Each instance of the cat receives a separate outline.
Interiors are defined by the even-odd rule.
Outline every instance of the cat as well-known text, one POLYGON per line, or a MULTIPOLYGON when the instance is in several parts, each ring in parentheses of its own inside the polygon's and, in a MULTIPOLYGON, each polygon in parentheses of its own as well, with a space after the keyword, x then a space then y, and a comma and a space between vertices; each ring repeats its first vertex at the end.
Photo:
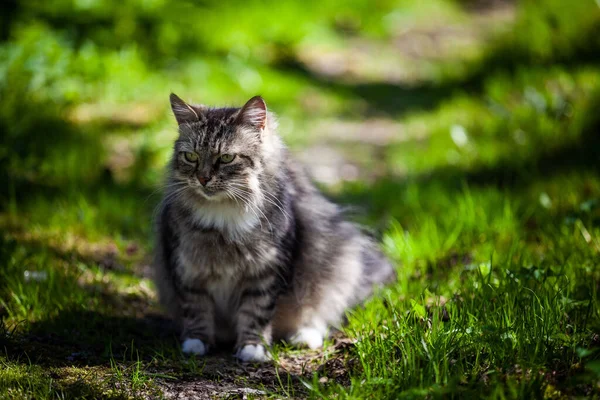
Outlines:
POLYGON ((160 301, 180 327, 183 353, 205 355, 211 347, 226 343, 233 344, 236 358, 244 362, 261 362, 269 359, 268 345, 277 338, 314 349, 321 347, 330 329, 340 327, 347 311, 370 296, 374 288, 395 280, 395 271, 375 243, 361 232, 358 226, 345 220, 339 207, 324 197, 312 183, 301 166, 293 160, 278 134, 276 119, 260 96, 252 97, 242 108, 214 108, 188 104, 172 93, 169 100, 180 131, 168 170, 166 189, 156 220, 157 240, 153 265, 160 301))

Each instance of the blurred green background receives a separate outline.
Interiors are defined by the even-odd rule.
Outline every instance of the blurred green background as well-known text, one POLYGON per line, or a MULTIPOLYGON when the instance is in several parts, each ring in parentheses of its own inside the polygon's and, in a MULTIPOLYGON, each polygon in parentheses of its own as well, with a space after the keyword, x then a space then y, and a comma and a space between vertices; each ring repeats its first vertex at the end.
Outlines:
MULTIPOLYGON (((147 270, 152 246, 152 216, 160 196, 162 175, 177 133, 168 102, 170 91, 196 104, 239 106, 255 94, 263 95, 270 109, 280 116, 280 134, 327 194, 354 209, 354 217, 384 238, 385 249, 400 268, 400 281, 392 293, 400 293, 397 308, 421 312, 407 297, 427 303, 429 294, 448 298, 466 288, 465 275, 481 271, 477 263, 500 259, 499 283, 514 266, 564 272, 568 282, 557 292, 577 311, 577 301, 592 301, 585 322, 580 311, 556 326, 555 347, 570 349, 567 357, 546 349, 548 357, 531 361, 536 368, 566 370, 583 362, 576 351, 599 345, 590 336, 599 331, 597 303, 600 242, 600 4, 594 0, 410 0, 298 1, 34 0, 4 0, 0 19, 0 315, 5 331, 17 335, 38 354, 41 350, 27 339, 33 332, 73 332, 73 321, 85 314, 90 326, 105 330, 108 317, 138 317, 157 307, 147 270), (562 357, 569 366, 548 367, 562 357)), ((403 381, 403 388, 446 384, 453 373, 449 367, 446 376, 403 381)), ((142 332, 114 329, 113 342, 147 339, 142 332)), ((33 373, 14 357, 15 347, 2 361, 19 373, 33 373)), ((106 348, 95 330, 80 340, 106 348)), ((523 363, 523 359, 486 360, 488 370, 504 363, 523 363)), ((50 359, 78 341, 68 341, 45 354, 50 359)), ((24 393, 48 384, 43 372, 38 383, 23 387, 24 393)), ((0 384, 20 388, 19 378, 1 380, 0 384)), ((366 351, 357 355, 365 364, 376 364, 366 351)), ((530 390, 542 394, 550 383, 542 383, 530 390)), ((395 377, 385 389, 398 394, 395 377)), ((478 378, 482 371, 454 369, 478 378)), ((433 368, 432 360, 416 369, 433 368)), ((377 312, 365 316, 379 322, 377 312)))
MULTIPOLYGON (((309 161, 316 179, 332 185, 348 181, 371 182, 383 176, 410 176, 432 172, 503 170, 509 175, 526 175, 542 155, 569 146, 580 140, 597 98, 600 33, 597 3, 583 0, 570 4, 557 0, 511 2, 464 0, 317 2, 193 2, 84 0, 80 1, 8 1, 3 4, 0 55, 0 201, 4 225, 16 224, 48 233, 74 234, 87 239, 149 237, 148 211, 155 202, 146 198, 157 186, 176 131, 166 99, 171 90, 189 101, 213 105, 239 105, 254 94, 264 95, 271 109, 281 115, 281 134, 305 162, 309 161)), ((560 162, 586 163, 573 152, 560 162)))

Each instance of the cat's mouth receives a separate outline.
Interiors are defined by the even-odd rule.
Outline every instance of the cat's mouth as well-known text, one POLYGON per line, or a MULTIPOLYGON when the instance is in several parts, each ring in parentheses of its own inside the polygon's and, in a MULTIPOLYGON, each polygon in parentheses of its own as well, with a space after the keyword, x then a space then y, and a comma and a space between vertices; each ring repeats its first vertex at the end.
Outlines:
POLYGON ((202 198, 211 201, 221 201, 225 200, 229 198, 224 190, 222 190, 194 185, 192 188, 193 193, 202 198))

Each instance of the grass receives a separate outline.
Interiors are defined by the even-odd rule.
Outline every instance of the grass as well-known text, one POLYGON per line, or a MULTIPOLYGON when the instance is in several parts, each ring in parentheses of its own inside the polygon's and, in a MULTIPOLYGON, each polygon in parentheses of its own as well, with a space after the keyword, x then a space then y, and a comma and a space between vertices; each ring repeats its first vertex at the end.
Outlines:
POLYGON ((112 2, 55 2, 51 7, 33 2, 10 3, 0 33, 0 275, 0 398, 168 398, 173 396, 272 398, 600 398, 600 120, 597 111, 600 106, 600 9, 596 1, 584 0, 565 6, 561 0, 523 1, 491 7, 478 2, 451 0, 359 2, 345 6, 319 1, 318 12, 290 0, 274 5, 148 2, 126 0, 115 14, 112 2), (298 157, 305 159, 326 193, 352 210, 352 216, 374 232, 397 267, 399 280, 358 310, 351 311, 348 325, 321 352, 299 351, 277 343, 272 365, 242 366, 225 351, 202 360, 182 356, 171 323, 160 314, 148 269, 152 245, 151 219, 160 194, 160 179, 175 133, 166 98, 170 91, 207 104, 238 104, 259 92, 279 115, 282 134, 298 157))

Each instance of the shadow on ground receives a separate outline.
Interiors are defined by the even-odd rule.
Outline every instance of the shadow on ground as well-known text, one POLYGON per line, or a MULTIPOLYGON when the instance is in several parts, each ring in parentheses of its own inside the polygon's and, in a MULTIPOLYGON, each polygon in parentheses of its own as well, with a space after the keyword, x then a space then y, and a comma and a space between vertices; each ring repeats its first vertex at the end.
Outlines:
MULTIPOLYGON (((330 90, 350 99, 361 99, 366 105, 364 116, 379 116, 383 115, 397 118, 415 111, 428 111, 433 109, 445 100, 458 93, 467 93, 475 96, 480 95, 489 77, 500 74, 511 75, 528 68, 549 66, 569 69, 586 65, 596 65, 600 60, 600 24, 596 22, 587 25, 579 34, 577 40, 569 37, 562 42, 548 43, 543 55, 539 54, 539 49, 529 48, 527 40, 519 40, 519 33, 510 32, 503 36, 497 37, 487 46, 485 55, 480 59, 461 66, 467 71, 454 77, 440 77, 438 81, 409 83, 395 83, 382 81, 369 83, 354 83, 321 75, 312 70, 297 57, 291 48, 281 45, 275 67, 283 71, 301 77, 317 87, 330 90)), ((549 26, 556 30, 555 35, 564 37, 569 32, 561 33, 562 26, 557 26, 556 15, 540 15, 537 28, 549 26)), ((518 19, 517 28, 526 23, 518 19)), ((391 46, 389 51, 398 51, 391 46)), ((357 112, 354 108, 348 112, 357 112)))
POLYGON ((153 380, 155 389, 159 388, 167 398, 207 398, 277 393, 288 396, 302 395, 306 389, 302 381, 309 382, 316 371, 340 383, 349 384, 348 376, 355 364, 347 364, 351 343, 340 336, 326 352, 305 351, 285 354, 275 362, 255 365, 239 363, 233 356, 231 349, 220 349, 205 358, 186 357, 181 352, 176 330, 171 321, 153 310, 153 301, 112 291, 93 285, 81 285, 76 276, 65 275, 55 279, 74 281, 61 283, 62 288, 77 285, 89 293, 87 298, 90 302, 99 301, 98 310, 90 310, 86 304, 77 304, 56 312, 53 316, 29 323, 25 321, 15 327, 0 326, 0 345, 8 361, 27 367, 38 366, 56 380, 56 389, 68 396, 95 395, 109 389, 116 389, 126 397, 129 391, 122 388, 135 382, 132 376, 138 362, 141 369, 139 374, 153 380), (81 377, 73 382, 69 374, 80 374, 76 368, 85 368, 88 375, 97 374, 92 383, 81 377), (120 381, 119 374, 125 374, 128 380, 120 381))
POLYGON ((69 395, 103 393, 98 387, 113 388, 117 369, 128 370, 135 362, 142 361, 142 374, 151 378, 166 398, 228 398, 233 395, 265 395, 270 392, 288 396, 301 396, 306 390, 302 382, 310 382, 315 371, 341 384, 349 384, 348 376, 356 364, 353 360, 348 364, 347 352, 348 342, 341 338, 329 350, 330 355, 325 359, 322 353, 304 351, 300 353, 286 355, 277 361, 261 364, 242 364, 234 359, 230 350, 222 349, 204 358, 186 357, 180 353, 175 331, 170 321, 156 314, 139 317, 120 317, 93 311, 62 311, 54 318, 34 323, 26 334, 10 333, 0 337, 0 344, 9 360, 25 365, 41 366, 47 371, 58 371, 62 368, 93 367, 103 368, 100 378, 103 382, 87 383, 83 379, 66 385, 61 383, 61 391, 69 395))

